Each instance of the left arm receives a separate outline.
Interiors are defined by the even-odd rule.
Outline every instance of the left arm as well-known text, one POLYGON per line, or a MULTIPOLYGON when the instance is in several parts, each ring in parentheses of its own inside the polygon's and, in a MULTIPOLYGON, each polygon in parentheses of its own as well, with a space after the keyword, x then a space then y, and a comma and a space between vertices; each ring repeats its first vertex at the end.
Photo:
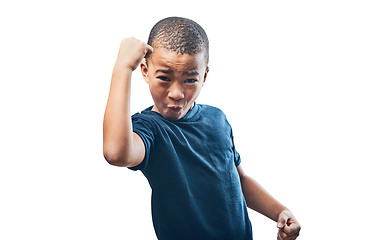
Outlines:
POLYGON ((242 187, 242 191, 248 207, 277 222, 277 226, 279 229, 278 235, 278 239, 295 239, 299 234, 300 228, 301 228, 298 222, 290 211, 290 210, 280 203, 274 198, 260 185, 253 179, 245 174, 240 164, 237 169, 240 179, 242 187))
POLYGON ((253 179, 245 174, 240 164, 237 168, 239 175, 242 187, 242 191, 246 201, 248 207, 254 210, 275 221, 277 221, 280 213, 285 210, 289 210, 285 206, 280 203, 275 199, 260 185, 253 179))

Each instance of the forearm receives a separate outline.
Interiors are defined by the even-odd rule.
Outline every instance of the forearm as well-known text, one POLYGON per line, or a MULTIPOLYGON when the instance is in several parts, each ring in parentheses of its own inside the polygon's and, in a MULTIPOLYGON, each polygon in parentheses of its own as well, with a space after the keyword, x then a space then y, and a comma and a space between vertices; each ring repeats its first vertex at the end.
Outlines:
POLYGON ((109 95, 105 111, 103 127, 103 141, 104 155, 108 161, 109 159, 113 160, 124 159, 126 153, 129 153, 133 140, 130 107, 131 79, 132 70, 129 68, 122 67, 117 63, 113 71, 109 95))
POLYGON ((110 90, 104 117, 103 130, 103 150, 105 159, 111 164, 119 166, 134 166, 138 164, 144 159, 145 153, 145 147, 143 142, 139 136, 135 133, 133 133, 130 109, 131 81, 131 77, 132 73, 137 67, 146 54, 153 51, 152 47, 134 38, 128 38, 122 40, 116 63, 113 71, 110 90))
POLYGON ((242 190, 248 207, 254 210, 275 221, 277 221, 280 213, 287 208, 280 203, 274 198, 260 185, 256 181, 250 177, 245 175, 241 178, 242 190))

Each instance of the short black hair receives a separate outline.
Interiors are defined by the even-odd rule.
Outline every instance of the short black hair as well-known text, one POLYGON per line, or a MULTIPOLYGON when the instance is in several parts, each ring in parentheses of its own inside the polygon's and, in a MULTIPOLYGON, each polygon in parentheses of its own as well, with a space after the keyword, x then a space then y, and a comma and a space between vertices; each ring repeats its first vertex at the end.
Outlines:
POLYGON ((178 17, 169 17, 161 20, 154 25, 150 33, 148 41, 148 45, 150 45, 154 48, 164 48, 168 50, 176 52, 178 54, 187 54, 192 55, 197 54, 203 52, 205 53, 205 60, 207 65, 209 61, 209 43, 208 38, 205 31, 199 24, 192 20, 186 18, 178 17))

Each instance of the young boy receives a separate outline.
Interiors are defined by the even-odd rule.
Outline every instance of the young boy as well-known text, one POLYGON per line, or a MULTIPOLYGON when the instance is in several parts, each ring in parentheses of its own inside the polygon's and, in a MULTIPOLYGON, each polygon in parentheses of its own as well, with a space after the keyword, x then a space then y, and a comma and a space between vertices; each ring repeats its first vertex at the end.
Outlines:
POLYGON ((195 22, 186 18, 170 17, 160 21, 152 28, 147 45, 133 38, 126 39, 122 41, 117 60, 113 71, 110 91, 104 118, 104 157, 112 165, 128 167, 132 170, 141 170, 148 180, 152 190, 152 218, 157 237, 161 240, 177 240, 216 239, 229 240, 252 239, 252 230, 247 211, 247 206, 278 222, 278 239, 295 239, 299 235, 300 225, 289 210, 273 198, 256 182, 245 174, 240 164, 240 156, 235 149, 231 127, 222 111, 214 107, 195 103, 208 74, 209 43, 205 31, 195 22), (155 105, 131 117, 130 108, 130 94, 131 74, 140 65, 143 78, 148 84, 155 105))

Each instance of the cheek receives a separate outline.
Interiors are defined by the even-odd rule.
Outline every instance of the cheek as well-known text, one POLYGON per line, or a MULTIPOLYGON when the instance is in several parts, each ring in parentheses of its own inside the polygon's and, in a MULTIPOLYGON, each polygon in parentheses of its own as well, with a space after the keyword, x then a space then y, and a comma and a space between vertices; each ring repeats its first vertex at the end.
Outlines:
POLYGON ((151 94, 154 99, 158 99, 165 98, 167 94, 167 88, 163 86, 157 81, 154 80, 149 82, 149 86, 151 94))
POLYGON ((202 85, 197 85, 199 86, 196 86, 192 88, 186 89, 186 94, 185 94, 187 99, 189 100, 193 100, 197 98, 200 93, 202 87, 200 86, 202 85))

